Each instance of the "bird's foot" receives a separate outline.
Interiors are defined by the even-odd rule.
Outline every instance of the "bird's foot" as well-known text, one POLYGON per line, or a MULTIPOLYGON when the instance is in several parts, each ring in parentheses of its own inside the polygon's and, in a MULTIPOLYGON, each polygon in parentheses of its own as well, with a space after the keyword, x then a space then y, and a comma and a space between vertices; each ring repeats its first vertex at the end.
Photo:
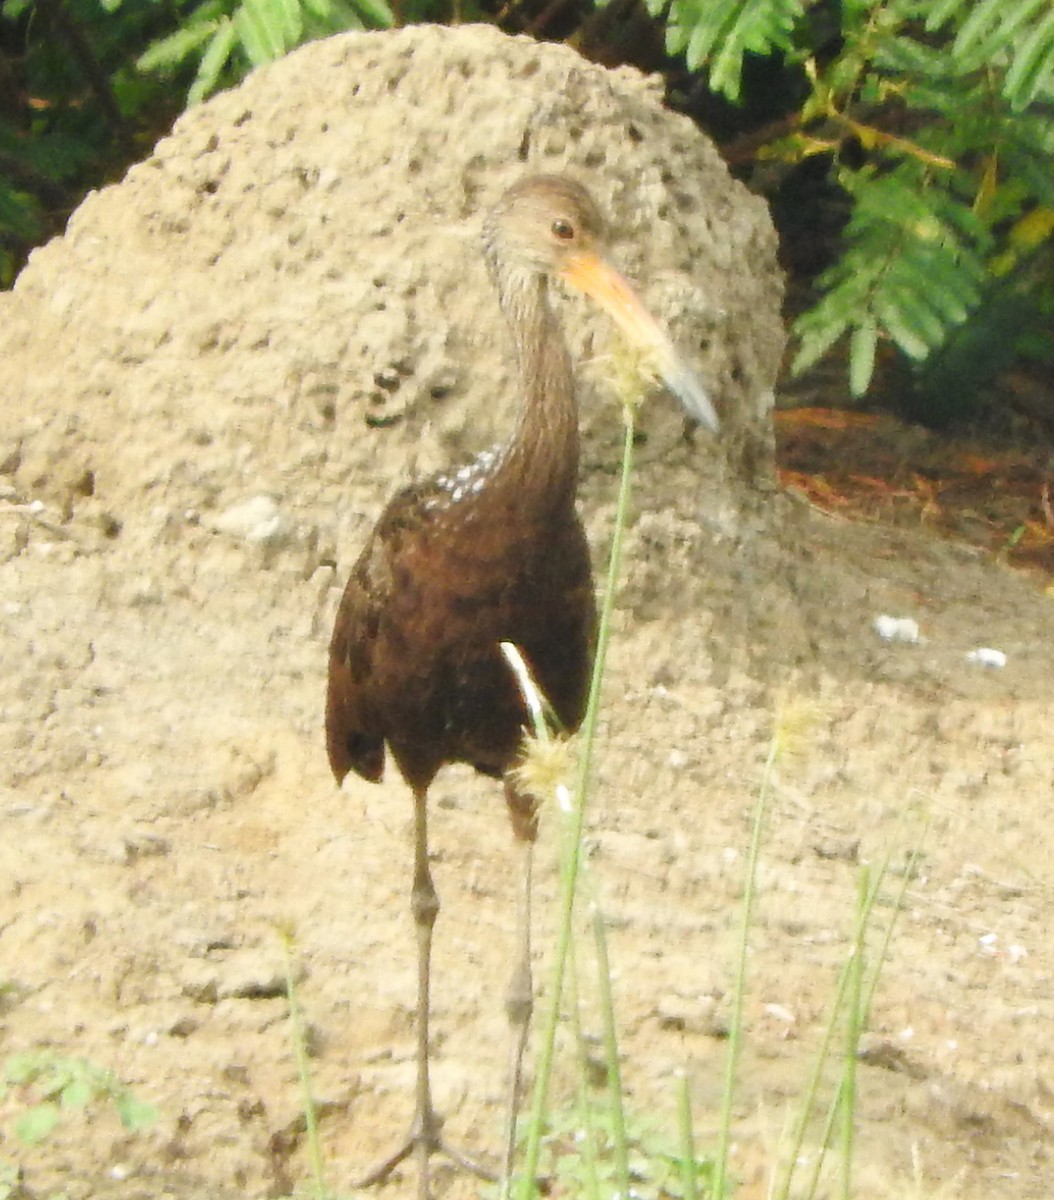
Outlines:
POLYGON ((441 1135, 441 1119, 432 1111, 416 1114, 405 1140, 396 1150, 374 1166, 356 1183, 355 1187, 366 1188, 382 1182, 406 1159, 416 1152, 420 1161, 419 1196, 428 1196, 428 1163, 433 1154, 442 1153, 463 1169, 490 1182, 498 1182, 499 1174, 472 1157, 451 1146, 441 1135))

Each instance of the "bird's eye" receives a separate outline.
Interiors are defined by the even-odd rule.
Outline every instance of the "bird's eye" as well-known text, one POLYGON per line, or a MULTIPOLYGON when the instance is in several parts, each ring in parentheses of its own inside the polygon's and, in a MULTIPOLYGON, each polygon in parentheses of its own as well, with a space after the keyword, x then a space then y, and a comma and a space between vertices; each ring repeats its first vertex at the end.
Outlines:
POLYGON ((573 224, 568 220, 564 218, 559 218, 554 220, 551 226, 551 231, 556 238, 565 241, 572 240, 575 236, 575 229, 573 224))

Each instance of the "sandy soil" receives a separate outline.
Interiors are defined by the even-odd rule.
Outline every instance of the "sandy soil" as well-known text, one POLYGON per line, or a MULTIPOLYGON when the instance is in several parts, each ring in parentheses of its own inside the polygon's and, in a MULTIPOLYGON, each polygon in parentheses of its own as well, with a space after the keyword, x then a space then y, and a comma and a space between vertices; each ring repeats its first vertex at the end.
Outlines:
MULTIPOLYGON (((763 853, 734 1158, 741 1197, 761 1196, 790 1101, 802 1091, 850 936, 860 865, 921 854, 875 998, 860 1080, 857 1195, 1042 1200, 1054 1194, 1049 802, 1054 781, 1052 600, 1032 580, 929 533, 835 520, 775 491, 768 414, 781 340, 773 236, 762 206, 729 180, 712 149, 630 72, 603 73, 570 54, 473 29, 340 39, 302 52, 193 114, 121 185, 87 201, 64 238, 39 251, 0 310, 6 400, 0 413, 0 647, 5 685, 0 702, 0 1027, 5 1054, 42 1047, 108 1067, 160 1112, 151 1129, 129 1135, 106 1105, 69 1116, 41 1146, 19 1146, 11 1125, 31 1097, 15 1088, 0 1104, 0 1160, 21 1165, 25 1197, 279 1197, 308 1178, 285 998, 282 931, 292 929, 331 1184, 339 1190, 400 1135, 411 1111, 413 938, 408 911, 408 796, 398 779, 334 789, 320 742, 325 646, 343 577, 368 526, 397 482, 486 443, 508 414, 491 396, 514 394, 475 241, 480 210, 527 164, 578 168, 624 231, 615 250, 711 379, 729 427, 719 446, 686 438, 668 400, 645 411, 589 832, 592 868, 609 922, 630 1105, 672 1125, 675 1072, 689 1073, 702 1145, 713 1136, 749 821, 778 712, 807 707, 812 718, 778 775, 763 853), (918 643, 880 640, 872 622, 882 614, 917 620, 918 643), (981 645, 1005 652, 1005 669, 987 669, 966 657, 981 645)), ((436 939, 435 1090, 452 1138, 486 1153, 499 1146, 506 1034, 501 1001, 514 933, 517 858, 496 786, 452 768, 433 787, 435 873, 443 904, 436 939)), ((599 564, 610 543, 620 428, 593 373, 586 373, 582 505, 599 564)), ((543 991, 556 889, 554 819, 539 845, 536 952, 543 991)), ((438 1195, 476 1196, 475 1182, 440 1168, 438 1195)), ((568 305, 579 352, 602 327, 568 305)), ((377 1194, 411 1195, 408 1173, 377 1194)))

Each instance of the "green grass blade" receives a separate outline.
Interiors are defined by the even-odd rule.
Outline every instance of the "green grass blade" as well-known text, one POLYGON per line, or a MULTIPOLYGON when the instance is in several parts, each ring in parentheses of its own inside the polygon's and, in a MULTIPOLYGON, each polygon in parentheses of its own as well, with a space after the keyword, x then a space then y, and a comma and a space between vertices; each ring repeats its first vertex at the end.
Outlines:
POLYGON ((867 930, 870 912, 869 889, 870 872, 866 866, 860 871, 856 927, 850 961, 845 1048, 841 1086, 842 1151, 841 1200, 852 1200, 852 1173, 855 1127, 855 1110, 857 1091, 856 1079, 859 1044, 866 1019, 862 1004, 867 930))
POLYGON ((522 1200, 531 1200, 537 1193, 537 1176, 542 1134, 552 1071, 564 980, 573 928, 574 903, 580 864, 585 807, 592 770, 592 758, 607 649, 610 638, 614 600, 620 568, 623 535, 631 488, 635 422, 631 405, 626 404, 623 455, 615 523, 601 608, 596 653, 583 728, 579 771, 568 831, 568 845, 562 869, 559 926, 549 1005, 544 1025, 525 1153, 524 1174, 519 1194, 522 1200))
POLYGON ((725 1193, 735 1087, 743 1033, 743 1011, 746 987, 747 958, 756 892, 757 867, 769 796, 779 748, 779 735, 773 734, 756 800, 741 908, 741 921, 733 989, 732 1010, 718 1142, 711 1184, 711 1197, 715 1200, 723 1200, 725 1193))
POLYGON ((289 1020, 303 1104, 309 1160, 311 1165, 316 1200, 326 1200, 329 1195, 326 1184, 316 1110, 312 1094, 306 1034, 298 999, 292 961, 292 934, 281 930, 286 988, 289 1007, 289 1020))
POLYGON ((696 1161, 690 1091, 687 1074, 681 1073, 678 1097, 678 1114, 680 1169, 683 1200, 697 1200, 698 1196, 696 1185, 696 1161))

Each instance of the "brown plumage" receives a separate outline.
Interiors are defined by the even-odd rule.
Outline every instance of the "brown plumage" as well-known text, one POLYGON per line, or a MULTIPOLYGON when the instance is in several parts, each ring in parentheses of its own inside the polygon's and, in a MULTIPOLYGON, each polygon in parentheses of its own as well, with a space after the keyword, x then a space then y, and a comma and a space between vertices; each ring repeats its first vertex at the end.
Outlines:
POLYGON ((351 769, 374 781, 382 776, 385 741, 410 787, 427 788, 441 764, 465 760, 488 775, 502 776, 516 757, 526 716, 514 679, 497 646, 503 639, 519 645, 565 728, 575 729, 582 718, 595 613, 588 547, 574 504, 578 469, 578 421, 568 357, 546 299, 546 276, 536 269, 510 276, 499 241, 503 223, 515 218, 533 225, 558 254, 564 244, 550 229, 560 207, 585 235, 594 235, 599 218, 585 193, 563 180, 531 180, 508 193, 486 226, 486 248, 512 328, 525 385, 525 404, 517 430, 504 448, 485 452, 463 468, 441 474, 400 491, 387 506, 353 570, 342 601, 331 648, 327 728, 329 758, 338 781, 351 769))
POLYGON ((441 765, 464 760, 488 776, 503 776, 516 757, 527 716, 513 676, 498 647, 505 640, 521 648, 565 729, 575 729, 582 718, 595 620, 594 594, 586 538, 573 503, 577 468, 577 431, 572 410, 554 414, 549 436, 561 438, 565 448, 558 465, 544 457, 549 441, 511 453, 491 452, 458 471, 428 479, 397 494, 385 510, 354 567, 339 609, 331 650, 327 719, 328 753, 338 781, 351 770, 374 782, 382 777, 386 743, 402 775, 413 790, 426 790, 441 765))
MULTIPOLYGON (((578 415, 569 355, 548 302, 548 280, 556 277, 594 296, 634 343, 645 350, 694 416, 716 429, 716 417, 695 375, 680 361, 663 332, 600 253, 603 222, 584 188, 563 177, 537 175, 508 189, 484 225, 485 254, 515 345, 523 393, 519 419, 508 441, 462 466, 409 486, 389 501, 351 573, 338 612, 330 649, 326 724, 328 757, 338 783, 352 770, 371 782, 381 779, 387 747, 415 797, 415 867, 412 903, 419 939, 417 1112, 408 1142, 368 1177, 381 1178, 416 1145, 421 1156, 420 1196, 428 1196, 428 1154, 442 1144, 429 1090, 427 1032, 430 937, 438 905, 428 866, 425 795, 437 771, 447 763, 466 762, 488 776, 503 777, 515 832, 529 841, 534 835, 533 804, 508 781, 528 718, 512 674, 498 647, 505 640, 519 647, 564 729, 575 730, 584 713, 595 627, 595 603, 588 547, 575 504, 579 457, 578 415)), ((518 1010, 524 1021, 529 1010, 529 962, 520 961, 518 1010)))

